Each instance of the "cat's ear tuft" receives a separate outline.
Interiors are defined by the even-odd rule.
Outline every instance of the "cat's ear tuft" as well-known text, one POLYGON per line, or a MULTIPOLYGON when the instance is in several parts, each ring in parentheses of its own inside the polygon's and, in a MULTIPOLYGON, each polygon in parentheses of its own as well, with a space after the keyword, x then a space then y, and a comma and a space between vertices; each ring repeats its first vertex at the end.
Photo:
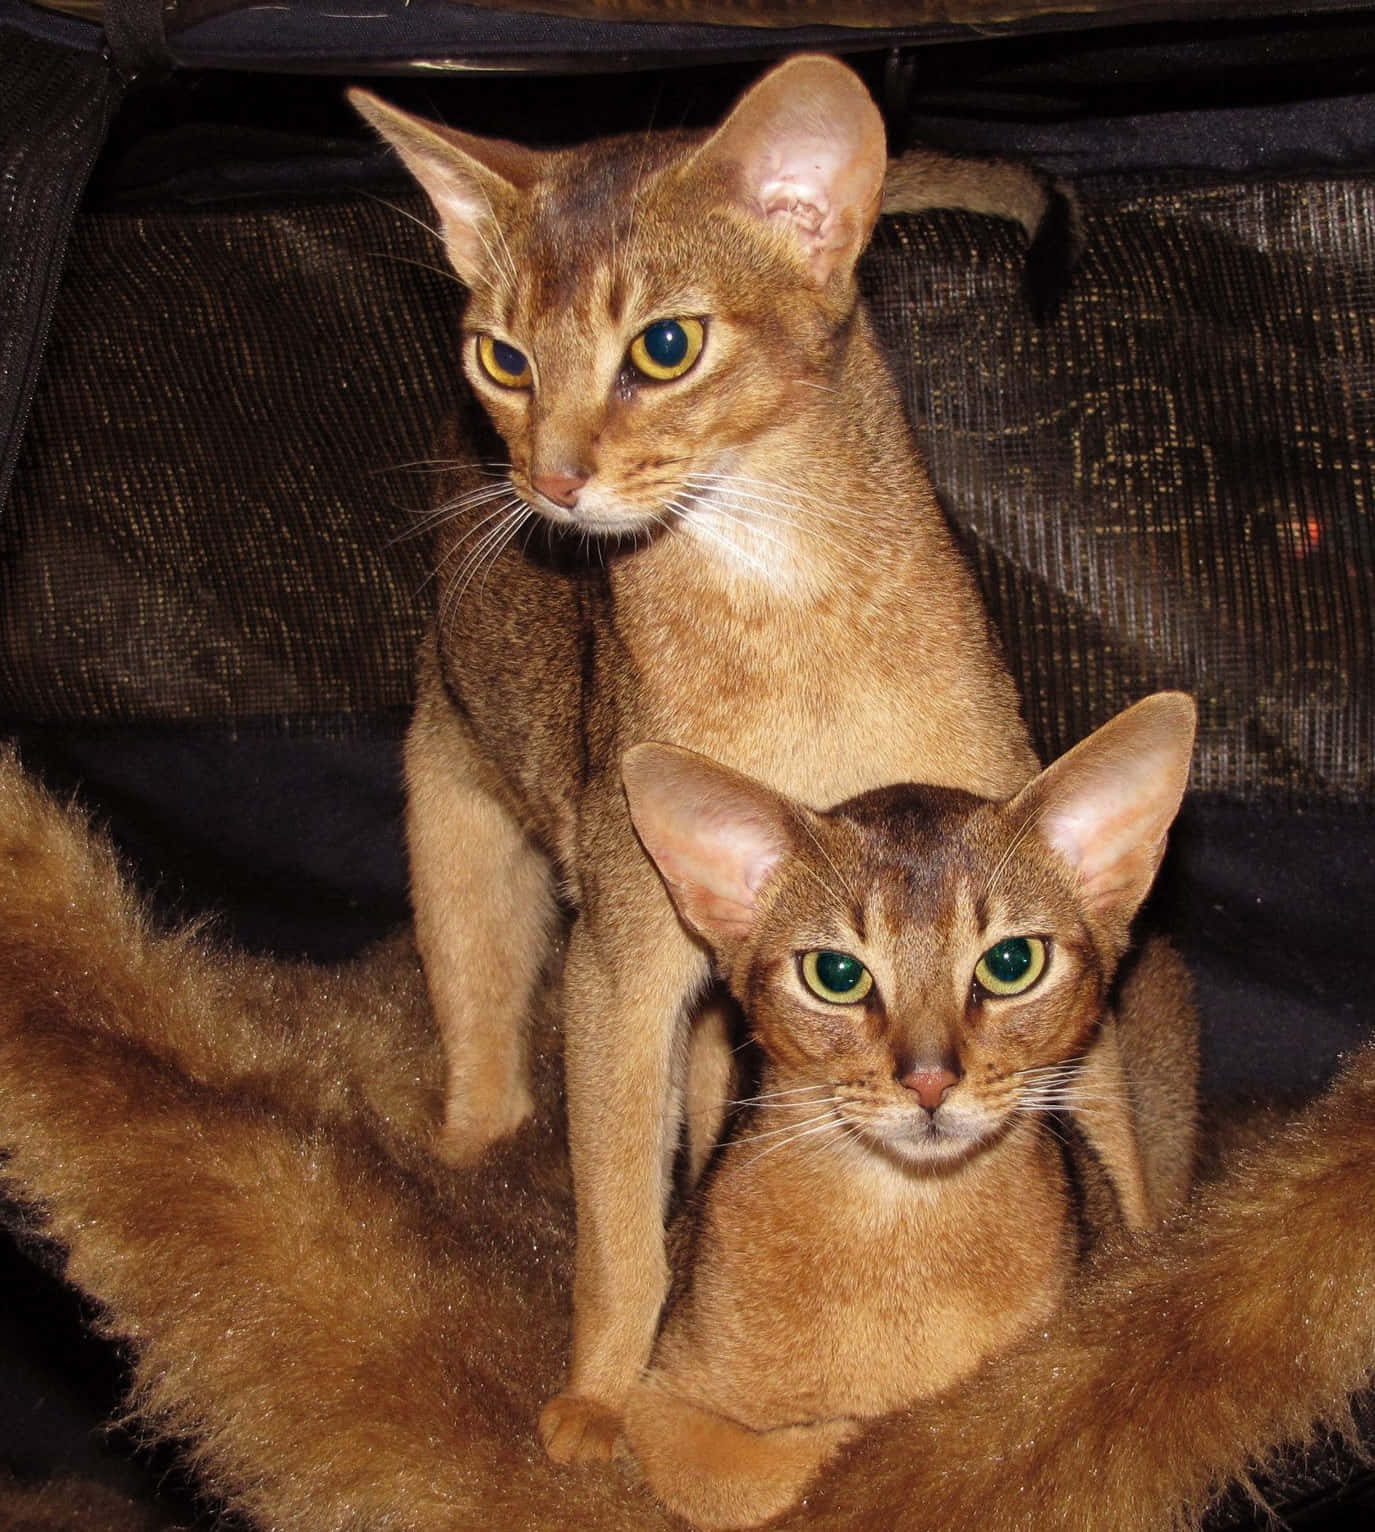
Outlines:
POLYGON ((683 920, 719 952, 728 951, 751 933, 761 891, 792 847, 798 807, 755 780, 689 750, 654 742, 631 747, 622 757, 622 776, 632 821, 644 847, 656 865, 683 920))
POLYGON ((1150 887, 1163 856, 1167 833, 1178 811, 1187 783, 1196 724, 1196 706, 1186 693, 1162 692, 1148 697, 1116 716, 1046 769, 1014 799, 1013 816, 1031 817, 1042 840, 1074 867, 1091 916, 1118 945, 1127 942, 1129 924, 1150 887))
POLYGON ((491 226, 499 221, 538 173, 539 153, 503 140, 479 138, 412 115, 365 90, 353 87, 347 93, 351 105, 392 147, 429 198, 439 218, 448 257, 460 277, 470 285, 490 267, 493 249, 501 249, 500 236, 491 226))
POLYGON ((882 117, 860 78, 839 60, 819 55, 801 55, 782 63, 752 87, 695 157, 694 163, 719 169, 737 200, 762 219, 786 229, 794 238, 813 281, 822 287, 835 276, 848 281, 879 212, 887 160, 882 117))

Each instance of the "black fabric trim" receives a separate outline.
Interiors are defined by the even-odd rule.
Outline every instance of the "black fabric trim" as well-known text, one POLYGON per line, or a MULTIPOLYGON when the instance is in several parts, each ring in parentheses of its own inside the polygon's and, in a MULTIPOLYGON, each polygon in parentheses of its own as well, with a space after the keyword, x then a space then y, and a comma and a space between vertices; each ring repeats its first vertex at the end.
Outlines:
POLYGON ((123 88, 104 59, 78 54, 0 23, 0 240, 0 506, 6 500, 43 355, 76 209, 123 88))
POLYGON ((115 68, 126 82, 141 81, 166 75, 176 66, 167 42, 165 13, 161 0, 104 0, 103 16, 106 39, 115 68))

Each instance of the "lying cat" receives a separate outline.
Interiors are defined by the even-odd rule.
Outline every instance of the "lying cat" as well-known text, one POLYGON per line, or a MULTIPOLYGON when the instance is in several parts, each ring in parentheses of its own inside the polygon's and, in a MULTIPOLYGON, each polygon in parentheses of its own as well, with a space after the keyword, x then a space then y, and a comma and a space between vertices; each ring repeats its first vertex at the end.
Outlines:
MULTIPOLYGON (((567 1328, 557 1305, 571 1232, 550 1069, 538 1072, 542 1124, 470 1176, 437 1174, 426 1145, 443 1076, 421 976, 407 953, 378 951, 338 970, 267 962, 153 921, 120 874, 110 845, 0 753, 0 1175, 13 1220, 63 1247, 66 1276, 129 1361, 138 1439, 173 1446, 201 1486, 245 1529, 527 1532, 672 1532, 680 1526, 613 1475, 558 1472, 520 1429, 557 1376, 567 1328)), ((1348 1401, 1375 1369, 1375 1245, 1365 1210, 1375 1195, 1375 1045, 1354 1050, 1326 1094, 1289 1121, 1267 1121, 1173 1221, 1147 1241, 1107 1240, 1049 1322, 959 1386, 958 1409, 936 1395, 865 1430, 817 1485, 791 1526, 817 1532, 921 1528, 1013 1532, 1148 1532, 1198 1526, 1211 1497, 1287 1443, 1316 1444, 1317 1426, 1349 1427, 1348 1401)), ((0 1483, 0 1526, 29 1526, 12 1508, 0 1483)), ((1306 1497, 1318 1453, 1301 1464, 1306 1497)))
MULTIPOLYGON (((623 765, 631 816, 684 921, 710 944, 766 1055, 763 1077, 748 1118, 716 1160, 683 1238, 683 1271, 646 1377, 629 1398, 625 1433, 652 1486, 671 1508, 703 1529, 751 1526, 783 1511, 861 1422, 945 1389, 1050 1317, 1071 1270, 1077 1246, 1062 1144, 1045 1118, 1076 1105, 1082 1067, 1187 781, 1196 713, 1187 696, 1161 692, 1119 715, 1002 804, 954 790, 910 786, 871 790, 821 815, 695 753, 652 743, 633 747, 623 765)), ((1165 1090, 1192 1065, 1167 1028, 1153 1069, 1165 1090)), ((1180 1113, 1176 1149, 1189 1153, 1194 1125, 1180 1113)))
MULTIPOLYGON (((766 75, 712 134, 650 134, 546 153, 441 128, 356 91, 352 100, 394 146, 434 203, 452 266, 471 291, 461 341, 463 369, 506 444, 510 462, 494 474, 456 464, 441 497, 439 618, 421 656, 418 705, 407 743, 408 829, 416 928, 448 1067, 440 1151, 466 1163, 530 1115, 524 1027, 560 893, 577 908, 562 980, 569 1134, 578 1217, 571 1378, 540 1418, 545 1447, 559 1461, 611 1454, 624 1398, 648 1357, 669 1279, 662 1226, 680 1127, 686 1032, 709 975, 709 953, 680 923, 633 831, 621 787, 619 758, 635 742, 659 738, 703 751, 805 801, 830 803, 881 783, 913 779, 1005 799, 1037 771, 1012 682, 913 444, 898 392, 859 299, 854 270, 882 203, 887 166, 882 119, 857 75, 832 59, 799 56, 766 75)), ((1142 1161, 1124 1092, 1115 1087, 1080 1112, 1135 1222, 1145 1221, 1178 1190, 1142 1161)), ((710 1019, 698 1026, 693 1078, 724 1079, 725 1037, 710 1019)), ((1120 1088, 1119 1040, 1104 1028, 1092 1067, 1120 1088)))

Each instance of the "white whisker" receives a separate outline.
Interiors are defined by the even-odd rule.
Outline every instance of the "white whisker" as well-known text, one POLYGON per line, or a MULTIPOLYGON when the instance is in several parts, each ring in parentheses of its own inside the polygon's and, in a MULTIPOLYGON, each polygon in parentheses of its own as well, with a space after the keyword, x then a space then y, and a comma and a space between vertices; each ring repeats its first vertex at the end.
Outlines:
POLYGON ((480 473, 490 478, 505 477, 510 470, 511 464, 481 463, 460 459, 423 458, 393 464, 373 471, 379 474, 393 472, 410 472, 434 474, 464 470, 480 473))
POLYGON ((407 264, 435 275, 466 289, 465 285, 454 271, 419 259, 392 252, 380 251, 369 251, 371 258, 386 260, 401 264, 407 264))
POLYGON ((365 191, 361 195, 416 225, 443 246, 443 238, 440 231, 415 214, 373 193, 365 191))
POLYGON ((534 514, 529 506, 514 496, 486 518, 480 527, 495 522, 477 540, 464 559, 441 603, 440 623, 446 623, 454 610, 462 601, 478 572, 485 569, 483 585, 480 589, 485 589, 486 576, 527 519, 534 514))
MULTIPOLYGON (((767 1101, 821 1091, 830 1091, 834 1088, 828 1082, 816 1082, 811 1084, 759 1093, 747 1099, 749 1101, 767 1101)), ((743 1102, 735 1104, 747 1104, 743 1102)))
POLYGON ((798 1120, 792 1120, 778 1127, 744 1134, 736 1139, 735 1143, 746 1144, 773 1138, 831 1120, 833 1115, 834 1098, 828 1102, 805 1103, 806 1106, 825 1105, 827 1109, 820 1114, 798 1120))
MULTIPOLYGON (((792 1107, 807 1107, 819 1104, 818 1100, 795 1099, 811 1094, 830 1091, 831 1087, 823 1082, 811 1085, 785 1090, 766 1092, 742 1098, 727 1099, 719 1105, 726 1108, 744 1108, 784 1102, 792 1107)), ((709 1115, 717 1110, 718 1104, 714 1103, 709 1106, 686 1112, 687 1116, 709 1115)))
POLYGON ((445 552, 444 556, 421 583, 420 589, 439 579, 457 562, 460 566, 459 578, 473 551, 474 539, 485 540, 485 529, 489 529, 512 509, 512 503, 508 501, 502 504, 475 523, 445 552))
POLYGON ((844 1126, 838 1117, 831 1117, 813 1126, 802 1128, 791 1137, 770 1145, 751 1157, 748 1163, 752 1166, 764 1158, 781 1150, 789 1149, 801 1141, 813 1139, 818 1135, 825 1135, 829 1137, 838 1137, 844 1126))
POLYGON ((692 516, 690 507, 684 506, 675 501, 669 501, 667 508, 679 513, 685 527, 719 546, 734 558, 747 565, 763 578, 769 578, 770 572, 767 566, 732 539, 712 527, 700 516, 692 516))
POLYGON ((1022 842, 1040 819, 1043 811, 1040 807, 1036 805, 1023 821, 1013 836, 985 883, 985 887, 990 892, 994 890, 999 879, 1022 842))
POLYGON ((822 499, 779 483, 744 475, 698 470, 686 476, 688 482, 716 493, 728 491, 743 498, 751 497, 763 504, 800 515, 808 515, 829 521, 847 521, 856 526, 864 524, 867 518, 860 512, 850 510, 828 498, 822 499))
POLYGON ((452 521, 460 519, 467 513, 493 501, 514 495, 510 485, 503 481, 462 496, 455 500, 443 502, 416 515, 415 523, 390 540, 386 546, 394 546, 402 542, 427 534, 452 521))

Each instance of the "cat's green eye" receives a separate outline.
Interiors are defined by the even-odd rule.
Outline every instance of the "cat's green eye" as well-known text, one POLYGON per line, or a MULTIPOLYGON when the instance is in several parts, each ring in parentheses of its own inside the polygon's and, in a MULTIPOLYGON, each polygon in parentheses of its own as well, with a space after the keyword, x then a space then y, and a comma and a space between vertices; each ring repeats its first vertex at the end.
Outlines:
POLYGON ((982 954, 974 970, 974 979, 983 991, 994 997, 1007 997, 1024 993, 1038 981, 1045 969, 1047 958, 1047 946, 1043 940, 1033 937, 1012 937, 997 943, 982 954))
POLYGON ((801 960, 801 972, 807 987, 820 998, 834 1004, 854 1004, 866 997, 873 986, 873 979, 868 969, 856 958, 843 952, 823 949, 805 952, 801 960))
POLYGON ((632 341, 629 351, 629 362, 644 376, 655 381, 671 381, 684 375, 696 362, 702 351, 705 338, 705 327, 701 320, 693 318, 677 318, 655 321, 632 341))
POLYGON ((520 350, 483 332, 477 338, 477 355, 482 369, 492 380, 505 387, 515 389, 529 389, 532 385, 532 373, 528 359, 520 350))

